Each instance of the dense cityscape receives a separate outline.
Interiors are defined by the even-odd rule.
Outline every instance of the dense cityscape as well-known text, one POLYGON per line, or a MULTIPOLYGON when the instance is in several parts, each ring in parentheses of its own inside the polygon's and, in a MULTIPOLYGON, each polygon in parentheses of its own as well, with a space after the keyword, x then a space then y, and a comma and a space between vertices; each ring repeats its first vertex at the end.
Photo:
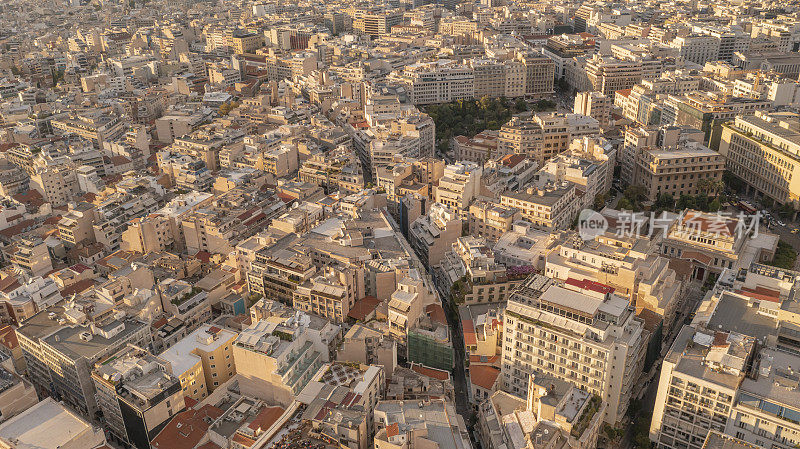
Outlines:
POLYGON ((0 449, 792 449, 800 444, 800 1, 740 0, 604 1, 448 0, 1 0, 0 5, 0 449))

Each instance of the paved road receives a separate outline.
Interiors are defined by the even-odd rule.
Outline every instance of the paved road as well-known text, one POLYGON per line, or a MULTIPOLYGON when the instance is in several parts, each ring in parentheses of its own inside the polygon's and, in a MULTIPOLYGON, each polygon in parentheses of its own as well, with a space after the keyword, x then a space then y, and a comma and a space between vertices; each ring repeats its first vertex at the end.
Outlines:
MULTIPOLYGON (((465 354, 462 329, 457 307, 451 303, 449 291, 444 288, 444 284, 441 280, 437 270, 432 271, 434 283, 440 295, 447 319, 451 334, 451 339, 454 349, 454 368, 452 372, 452 378, 455 391, 456 411, 463 416, 468 425, 473 415, 473 409, 468 399, 469 395, 469 385, 467 381, 465 369, 466 365, 465 360, 465 354)), ((472 432, 470 434, 472 438, 472 432)))

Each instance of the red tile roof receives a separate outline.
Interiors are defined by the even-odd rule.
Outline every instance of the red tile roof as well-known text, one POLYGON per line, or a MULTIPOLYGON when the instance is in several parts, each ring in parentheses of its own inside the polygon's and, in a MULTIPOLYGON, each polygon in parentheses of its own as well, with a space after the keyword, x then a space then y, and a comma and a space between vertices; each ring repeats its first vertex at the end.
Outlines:
POLYGON ((487 390, 494 390, 495 385, 500 372, 498 368, 488 365, 471 365, 469 369, 470 379, 473 384, 487 390))
POLYGON ((776 290, 771 289, 760 286, 758 286, 754 289, 743 287, 736 292, 754 299, 762 300, 771 302, 780 303, 780 292, 776 290))
POLYGON ((431 320, 437 322, 446 326, 448 324, 444 310, 440 304, 431 304, 426 307, 425 312, 430 316, 431 320))
POLYGON ((352 318, 359 321, 364 321, 368 315, 370 315, 377 307, 382 302, 373 296, 365 296, 357 301, 353 306, 348 313, 348 317, 352 318))
POLYGON ((566 284, 580 288, 584 290, 588 290, 604 294, 609 293, 613 293, 615 289, 607 285, 588 279, 579 280, 574 278, 569 278, 566 280, 566 284))
POLYGON ((19 342, 14 329, 10 324, 0 328, 0 343, 7 348, 12 350, 19 346, 19 342))
POLYGON ((155 449, 193 449, 205 435, 212 422, 218 418, 223 414, 223 410, 208 404, 196 409, 192 409, 186 410, 176 415, 159 433, 153 440, 151 444, 155 449))
POLYGON ((464 340, 465 345, 470 346, 477 345, 477 337, 476 337, 474 325, 472 320, 462 320, 462 328, 464 340))
POLYGON ((391 437, 396 436, 399 434, 399 427, 398 423, 393 423, 386 428, 387 432, 387 437, 391 437))
POLYGON ((70 285, 66 287, 60 291, 61 296, 65 298, 73 294, 81 293, 88 290, 93 287, 96 283, 94 279, 84 279, 70 285))
POLYGON ((277 406, 272 407, 267 407, 263 408, 248 426, 251 429, 257 433, 268 430, 284 413, 284 408, 277 406))
POLYGON ((445 381, 450 379, 450 375, 448 371, 441 370, 427 367, 423 365, 416 364, 412 364, 412 370, 418 373, 434 379, 445 381))

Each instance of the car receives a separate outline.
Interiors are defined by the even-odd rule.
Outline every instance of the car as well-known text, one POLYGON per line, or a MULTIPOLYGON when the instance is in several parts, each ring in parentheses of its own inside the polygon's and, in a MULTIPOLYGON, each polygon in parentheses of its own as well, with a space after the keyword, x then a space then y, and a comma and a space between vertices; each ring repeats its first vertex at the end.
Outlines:
POLYGON ((800 228, 795 228, 790 231, 793 234, 798 234, 796 233, 800 232, 800 228))
POLYGON ((784 227, 786 226, 785 223, 779 220, 778 219, 777 223, 779 226, 784 227))

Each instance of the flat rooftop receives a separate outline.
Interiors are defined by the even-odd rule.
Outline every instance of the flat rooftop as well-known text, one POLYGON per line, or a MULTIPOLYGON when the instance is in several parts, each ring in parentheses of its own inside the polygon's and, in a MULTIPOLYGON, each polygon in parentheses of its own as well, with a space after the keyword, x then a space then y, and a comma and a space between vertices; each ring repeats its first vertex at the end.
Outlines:
POLYGON ((15 442, 12 447, 20 449, 55 449, 78 444, 77 438, 84 432, 93 430, 91 426, 79 416, 55 401, 51 398, 47 398, 21 414, 0 425, 0 439, 8 441, 14 440, 15 442))

